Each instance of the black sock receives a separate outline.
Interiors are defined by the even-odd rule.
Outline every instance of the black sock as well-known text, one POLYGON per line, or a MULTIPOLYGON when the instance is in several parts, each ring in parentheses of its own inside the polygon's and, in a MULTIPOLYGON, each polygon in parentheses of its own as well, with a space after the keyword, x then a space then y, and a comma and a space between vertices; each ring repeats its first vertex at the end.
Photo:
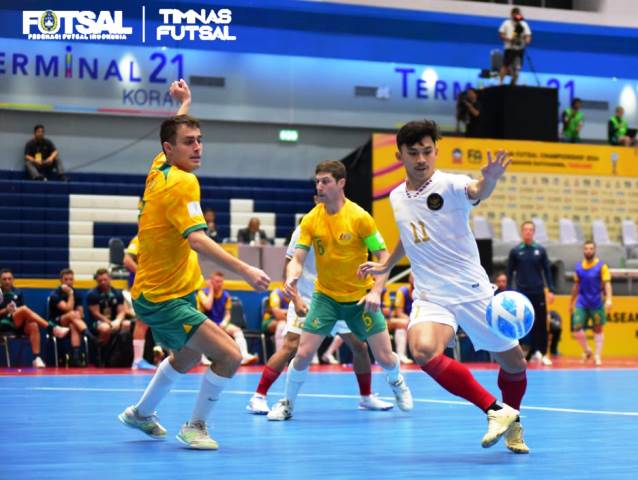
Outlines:
POLYGON ((87 328, 81 332, 81 335, 85 336, 91 341, 95 342, 97 339, 93 333, 87 328))
POLYGON ((487 414, 487 411, 492 410, 497 411, 502 409, 503 407, 496 402, 498 401, 494 401, 485 411, 487 414))
POLYGON ((73 347, 72 350, 72 359, 75 363, 79 362, 80 354, 80 347, 73 347))

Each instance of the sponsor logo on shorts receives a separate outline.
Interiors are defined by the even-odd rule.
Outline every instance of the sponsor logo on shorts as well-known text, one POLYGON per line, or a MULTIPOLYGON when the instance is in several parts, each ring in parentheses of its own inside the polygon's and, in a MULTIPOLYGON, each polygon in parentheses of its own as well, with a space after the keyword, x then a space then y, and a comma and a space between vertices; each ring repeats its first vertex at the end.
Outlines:
POLYGON ((190 333, 190 332, 192 329, 192 325, 187 324, 183 324, 183 328, 185 332, 186 333, 190 333))
POLYGON ((371 315, 367 313, 362 314, 362 318, 364 325, 366 331, 368 331, 372 328, 373 324, 373 320, 371 315))

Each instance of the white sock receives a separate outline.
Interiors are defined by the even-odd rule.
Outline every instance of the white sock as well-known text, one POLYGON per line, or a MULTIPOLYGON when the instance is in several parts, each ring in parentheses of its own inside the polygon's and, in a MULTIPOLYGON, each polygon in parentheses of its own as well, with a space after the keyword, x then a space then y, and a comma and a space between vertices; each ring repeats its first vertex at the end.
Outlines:
POLYGON ((600 332, 602 333, 595 333, 594 335, 595 347, 595 355, 600 356, 602 351, 603 344, 604 338, 604 333, 600 332))
POLYGON ((212 410, 218 399, 221 392, 230 380, 230 378, 222 377, 214 373, 212 370, 208 369, 202 378, 202 382, 198 396, 191 418, 191 422, 201 421, 206 422, 212 410))
POLYGON ((397 328, 394 333, 395 344, 396 348, 396 353, 402 358, 407 357, 406 353, 407 347, 407 330, 403 329, 399 329, 397 328))
POLYGON ((161 362, 161 363, 151 381, 144 392, 141 398, 135 406, 140 415, 144 417, 151 415, 164 397, 167 395, 175 381, 183 375, 172 367, 169 361, 169 356, 161 362))
POLYGON ((284 335, 284 331, 286 328, 286 322, 277 322, 277 327, 275 330, 275 351, 278 352, 284 345, 284 339, 286 336, 284 335))
POLYGON ((294 358, 288 367, 286 379, 285 388, 284 398, 289 400, 293 405, 295 401, 299 391, 305 380, 307 373, 307 369, 303 370, 296 370, 294 367, 294 358))
POLYGON ((583 352, 585 352, 589 351, 589 347, 588 347, 586 338, 584 330, 580 329, 580 330, 575 331, 574 330, 573 335, 581 346, 583 350, 583 352))
POLYGON ((396 353, 393 353, 396 362, 393 368, 389 369, 389 370, 384 368, 385 374, 386 372, 388 382, 390 383, 394 383, 399 379, 400 375, 400 362, 398 357, 396 353))
POLYGON ((340 335, 336 335, 331 343, 324 353, 324 355, 329 356, 333 356, 338 349, 340 348, 343 343, 343 340, 340 335))
POLYGON ((240 329, 235 334, 234 339, 240 350, 242 357, 246 358, 249 354, 248 355, 247 343, 243 333, 240 329))
POLYGON ((138 361, 142 360, 143 356, 145 339, 135 339, 133 340, 133 344, 134 356, 133 363, 137 363, 138 361))

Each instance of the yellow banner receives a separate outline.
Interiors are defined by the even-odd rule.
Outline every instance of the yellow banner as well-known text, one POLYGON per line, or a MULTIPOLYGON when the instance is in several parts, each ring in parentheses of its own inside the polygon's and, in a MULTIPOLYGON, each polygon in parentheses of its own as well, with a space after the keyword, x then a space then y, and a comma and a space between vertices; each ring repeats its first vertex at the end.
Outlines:
MULTIPOLYGON (((638 297, 626 297, 614 296, 613 301, 613 307, 604 329, 604 343, 602 355, 603 357, 638 357, 638 297)), ((571 320, 569 316, 569 296, 556 296, 553 304, 549 306, 550 310, 555 310, 560 314, 562 321, 562 334, 558 349, 562 355, 570 357, 579 357, 582 353, 582 349, 571 333, 571 320)), ((593 330, 586 330, 586 334, 590 348, 594 351, 593 330)))
MULTIPOLYGON (((505 149, 512 154, 513 162, 490 198, 473 210, 473 215, 482 215, 491 223, 496 238, 500 238, 500 219, 504 216, 512 218, 518 223, 536 216, 544 220, 550 239, 559 240, 559 219, 570 218, 582 226, 586 237, 590 237, 591 221, 601 218, 606 224, 612 241, 619 241, 622 219, 631 218, 638 223, 638 148, 507 140, 473 139, 451 137, 440 140, 437 168, 446 171, 454 171, 477 177, 486 161, 487 150, 505 149)), ((374 134, 373 139, 373 215, 388 245, 392 248, 399 239, 388 198, 389 192, 405 180, 404 170, 396 158, 395 136, 387 134, 374 134)))

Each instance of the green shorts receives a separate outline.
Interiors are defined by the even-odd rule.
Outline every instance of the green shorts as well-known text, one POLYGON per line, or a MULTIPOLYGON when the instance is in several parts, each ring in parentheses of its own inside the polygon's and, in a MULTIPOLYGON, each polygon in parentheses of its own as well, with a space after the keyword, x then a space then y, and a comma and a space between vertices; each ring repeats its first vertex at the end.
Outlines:
POLYGON ((132 300, 136 314, 151 328, 155 342, 166 348, 177 351, 185 345, 203 322, 207 320, 207 316, 198 310, 196 304, 196 291, 186 296, 158 303, 151 302, 142 295, 136 300, 132 300))
POLYGON ((574 310, 572 330, 578 330, 587 327, 588 322, 591 318, 592 323, 592 327, 601 326, 605 325, 606 321, 606 316, 604 308, 596 308, 598 309, 578 307, 574 310))
POLYGON ((387 329, 387 323, 380 309, 376 313, 368 312, 364 312, 364 305, 357 305, 357 302, 351 302, 341 303, 336 301, 324 294, 316 292, 313 294, 310 308, 303 325, 303 330, 318 335, 329 336, 335 324, 339 320, 344 320, 347 324, 352 333, 356 335, 361 341, 365 341, 368 337, 381 332, 387 329))

